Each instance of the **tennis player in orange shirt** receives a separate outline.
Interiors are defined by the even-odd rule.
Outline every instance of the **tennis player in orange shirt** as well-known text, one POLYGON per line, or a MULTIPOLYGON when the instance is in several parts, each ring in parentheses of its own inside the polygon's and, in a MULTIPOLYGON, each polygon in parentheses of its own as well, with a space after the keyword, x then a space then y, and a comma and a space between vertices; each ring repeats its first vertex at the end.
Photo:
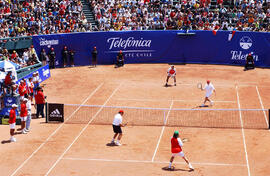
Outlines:
POLYGON ((165 86, 166 86, 167 88, 169 79, 171 76, 174 80, 174 86, 176 86, 176 68, 175 70, 174 65, 170 65, 172 66, 168 69, 167 73, 167 77, 165 86))
POLYGON ((170 159, 169 168, 171 170, 173 170, 172 166, 172 162, 173 162, 175 156, 181 156, 185 161, 188 165, 190 169, 190 171, 193 171, 194 169, 191 164, 185 156, 182 150, 183 143, 181 139, 179 137, 179 132, 177 131, 175 131, 173 137, 171 139, 171 149, 172 155, 170 159))

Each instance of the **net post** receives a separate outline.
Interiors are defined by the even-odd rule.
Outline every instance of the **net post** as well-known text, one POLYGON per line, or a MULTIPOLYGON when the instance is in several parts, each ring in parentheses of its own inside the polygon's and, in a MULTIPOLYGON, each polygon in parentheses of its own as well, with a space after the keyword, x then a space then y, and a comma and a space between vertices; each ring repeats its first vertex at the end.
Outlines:
POLYGON ((270 129, 270 109, 268 109, 268 129, 270 129))
POLYGON ((45 122, 48 123, 48 104, 49 103, 45 102, 45 122))

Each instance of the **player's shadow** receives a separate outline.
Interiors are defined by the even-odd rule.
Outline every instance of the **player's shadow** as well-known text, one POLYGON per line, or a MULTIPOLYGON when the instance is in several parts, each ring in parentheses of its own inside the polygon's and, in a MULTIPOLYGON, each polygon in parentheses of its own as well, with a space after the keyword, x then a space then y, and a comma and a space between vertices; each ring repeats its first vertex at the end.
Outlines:
POLYGON ((166 167, 163 167, 162 170, 167 171, 171 171, 171 172, 175 171, 179 171, 190 172, 195 171, 191 169, 178 169, 174 167, 170 168, 169 169, 167 165, 166 167))
POLYGON ((164 85, 164 87, 173 87, 173 85, 167 84, 169 85, 164 85))
POLYGON ((3 140, 2 139, 1 144, 11 143, 11 141, 9 140, 3 140))
MULTIPOLYGON (((106 146, 113 147, 121 147, 119 146, 114 143, 107 143, 106 146)), ((125 146, 127 144, 122 144, 122 146, 125 146)))
POLYGON ((97 67, 93 65, 92 65, 88 67, 88 68, 92 69, 97 67))

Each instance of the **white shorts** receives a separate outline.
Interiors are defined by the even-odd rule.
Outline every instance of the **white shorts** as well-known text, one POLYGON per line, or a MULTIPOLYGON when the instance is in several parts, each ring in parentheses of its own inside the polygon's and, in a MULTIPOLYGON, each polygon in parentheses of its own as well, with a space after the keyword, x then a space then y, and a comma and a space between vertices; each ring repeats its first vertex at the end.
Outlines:
POLYGON ((213 93, 206 93, 205 97, 210 98, 212 94, 213 93))
POLYGON ((10 129, 15 129, 16 123, 12 123, 11 125, 10 123, 10 129))
POLYGON ((172 153, 172 155, 173 157, 178 156, 184 157, 184 154, 182 150, 181 152, 177 153, 172 153))
POLYGON ((171 77, 175 77, 176 75, 177 74, 172 74, 168 73, 168 76, 171 77))
POLYGON ((27 117, 28 116, 24 117, 20 117, 21 119, 21 121, 26 121, 27 117))

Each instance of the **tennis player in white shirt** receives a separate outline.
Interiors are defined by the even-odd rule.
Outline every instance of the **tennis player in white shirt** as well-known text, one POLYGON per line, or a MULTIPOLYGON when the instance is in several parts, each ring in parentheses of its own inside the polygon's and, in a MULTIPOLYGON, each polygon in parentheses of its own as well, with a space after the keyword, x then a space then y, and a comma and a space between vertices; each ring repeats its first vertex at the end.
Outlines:
POLYGON ((124 127, 128 124, 124 124, 123 126, 122 122, 124 111, 122 110, 120 110, 115 116, 112 124, 114 133, 115 133, 111 142, 111 143, 119 146, 121 145, 120 141, 122 137, 122 131, 121 127, 124 127), (118 135, 117 141, 115 143, 115 140, 118 135))
POLYGON ((204 106, 206 105, 204 104, 208 101, 209 101, 211 106, 213 105, 213 101, 210 100, 210 98, 213 92, 216 94, 216 93, 215 89, 213 85, 210 81, 211 80, 207 80, 207 82, 204 87, 204 88, 201 89, 206 91, 205 95, 205 99, 203 104, 201 105, 204 106))

